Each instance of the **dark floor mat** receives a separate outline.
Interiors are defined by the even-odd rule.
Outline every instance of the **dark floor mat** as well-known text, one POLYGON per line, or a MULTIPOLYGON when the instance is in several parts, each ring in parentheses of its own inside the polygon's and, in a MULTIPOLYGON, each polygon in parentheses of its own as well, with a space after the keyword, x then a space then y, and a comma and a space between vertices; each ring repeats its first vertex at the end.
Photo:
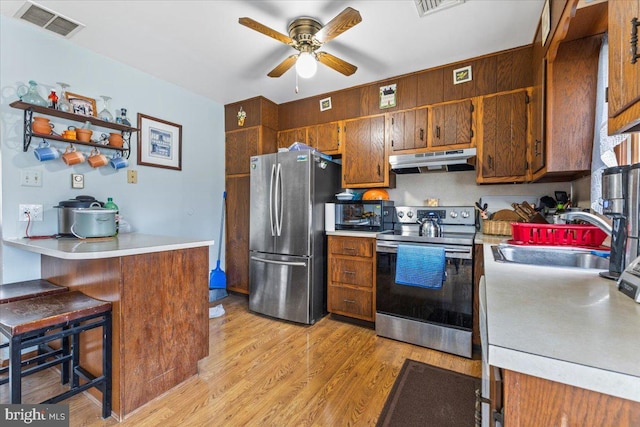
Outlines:
POLYGON ((408 359, 404 363, 384 406, 377 423, 377 427, 407 427, 414 426, 429 427, 455 427, 474 426, 475 418, 475 390, 481 388, 481 379, 432 366, 408 359))

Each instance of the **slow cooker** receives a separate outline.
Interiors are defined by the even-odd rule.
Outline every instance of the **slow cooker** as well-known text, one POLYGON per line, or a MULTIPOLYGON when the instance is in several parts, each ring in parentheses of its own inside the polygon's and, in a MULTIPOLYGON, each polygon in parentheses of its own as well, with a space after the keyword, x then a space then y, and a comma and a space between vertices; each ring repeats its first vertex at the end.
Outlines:
POLYGON ((80 195, 73 199, 63 201, 59 202, 58 206, 54 206, 54 208, 58 208, 58 234, 62 236, 73 236, 71 229, 75 219, 74 214, 74 209, 87 209, 91 207, 101 207, 105 204, 97 200, 94 197, 85 195, 80 195))

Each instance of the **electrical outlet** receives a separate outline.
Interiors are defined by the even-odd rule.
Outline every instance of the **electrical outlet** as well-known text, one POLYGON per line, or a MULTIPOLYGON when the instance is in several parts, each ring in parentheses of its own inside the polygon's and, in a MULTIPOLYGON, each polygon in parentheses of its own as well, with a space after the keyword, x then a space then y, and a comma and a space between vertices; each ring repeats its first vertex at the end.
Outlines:
POLYGON ((137 171, 129 168, 127 176, 128 178, 128 183, 135 184, 137 183, 137 171))
POLYGON ((42 186, 42 175, 41 171, 33 170, 21 170, 21 186, 27 186, 38 187, 42 186))
POLYGON ((43 221, 43 204, 19 204, 19 221, 28 221, 29 219, 32 221, 43 221))

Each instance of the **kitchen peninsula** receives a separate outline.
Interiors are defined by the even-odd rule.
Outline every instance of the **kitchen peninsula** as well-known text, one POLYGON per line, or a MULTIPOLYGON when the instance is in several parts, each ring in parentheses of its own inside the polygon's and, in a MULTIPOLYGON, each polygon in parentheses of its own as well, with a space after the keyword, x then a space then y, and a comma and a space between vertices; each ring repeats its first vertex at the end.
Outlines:
MULTIPOLYGON (((208 297, 209 247, 214 241, 129 233, 112 238, 79 240, 69 238, 34 240, 23 238, 4 239, 7 245, 41 255, 41 277, 55 284, 78 290, 94 298, 113 302, 113 412, 120 420, 139 407, 197 373, 197 362, 208 355, 208 297)), ((82 341, 83 364, 91 371, 101 372, 101 347, 93 344, 101 340, 100 331, 88 331, 86 340, 82 341)))

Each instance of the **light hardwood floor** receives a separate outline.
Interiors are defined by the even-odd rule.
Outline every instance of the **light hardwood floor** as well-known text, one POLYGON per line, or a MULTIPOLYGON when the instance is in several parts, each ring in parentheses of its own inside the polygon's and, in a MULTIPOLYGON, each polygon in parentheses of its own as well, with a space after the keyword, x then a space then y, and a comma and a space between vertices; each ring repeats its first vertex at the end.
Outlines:
MULTIPOLYGON (((404 360, 408 358, 479 377, 481 368, 479 359, 471 360, 376 336, 374 330, 327 316, 311 327, 275 320, 249 312, 247 298, 241 295, 231 295, 211 305, 222 304, 226 312, 222 317, 210 319, 210 355, 199 363, 199 374, 132 413, 119 424, 126 426, 371 426, 375 423, 404 360)), ((70 426, 111 426, 119 423, 114 419, 101 420, 99 404, 82 393, 64 402, 70 405, 70 426)), ((58 386, 58 376, 52 369, 23 379, 24 402, 40 402, 58 386)), ((8 403, 8 384, 0 387, 0 403, 8 403)))

